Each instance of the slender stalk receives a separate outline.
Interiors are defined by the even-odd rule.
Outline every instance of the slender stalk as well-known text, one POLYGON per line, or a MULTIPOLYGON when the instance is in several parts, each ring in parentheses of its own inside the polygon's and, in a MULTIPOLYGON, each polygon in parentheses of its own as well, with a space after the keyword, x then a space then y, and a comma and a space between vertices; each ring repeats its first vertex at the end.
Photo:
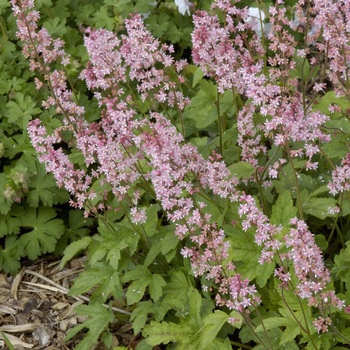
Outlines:
POLYGON ((221 115, 220 108, 220 95, 218 91, 217 92, 216 107, 217 111, 218 121, 217 119, 219 134, 219 152, 222 156, 223 152, 223 119, 221 115))
POLYGON ((292 158, 290 154, 290 149, 288 143, 286 143, 285 146, 288 159, 291 166, 294 179, 294 183, 296 191, 296 198, 297 202, 298 212, 299 219, 303 219, 302 201, 301 200, 300 190, 297 173, 295 168, 294 165, 292 158))
POLYGON ((269 343, 270 347, 267 346, 261 338, 255 331, 254 329, 254 325, 253 325, 251 320, 246 314, 242 313, 241 314, 242 316, 247 325, 250 329, 254 335, 263 347, 267 350, 273 350, 273 347, 269 343))

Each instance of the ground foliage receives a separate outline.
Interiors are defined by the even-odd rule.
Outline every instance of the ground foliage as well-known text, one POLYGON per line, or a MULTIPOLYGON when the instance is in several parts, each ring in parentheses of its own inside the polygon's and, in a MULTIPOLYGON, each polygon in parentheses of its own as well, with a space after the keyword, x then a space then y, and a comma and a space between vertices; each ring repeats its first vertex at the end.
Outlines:
POLYGON ((223 2, 199 1, 189 9, 194 16, 181 15, 172 1, 35 1, 35 13, 30 1, 13 1, 17 25, 8 1, 1 1, 1 116, 0 231, 2 242, 0 265, 6 273, 17 273, 22 257, 33 259, 47 253, 63 254, 62 267, 81 252, 87 257, 84 271, 79 274, 69 292, 73 297, 90 291, 89 304, 76 307, 76 313, 86 316, 85 321, 68 331, 66 342, 82 331, 85 336, 75 349, 86 349, 101 340, 107 348, 113 346, 110 325, 125 313, 129 314, 135 332, 144 338, 137 345, 137 350, 150 349, 162 343, 168 349, 225 349, 238 348, 271 349, 345 349, 349 343, 348 241, 350 208, 348 139, 349 135, 349 40, 347 20, 350 16, 350 5, 347 1, 223 2), (249 15, 248 8, 260 8, 257 19, 249 15))

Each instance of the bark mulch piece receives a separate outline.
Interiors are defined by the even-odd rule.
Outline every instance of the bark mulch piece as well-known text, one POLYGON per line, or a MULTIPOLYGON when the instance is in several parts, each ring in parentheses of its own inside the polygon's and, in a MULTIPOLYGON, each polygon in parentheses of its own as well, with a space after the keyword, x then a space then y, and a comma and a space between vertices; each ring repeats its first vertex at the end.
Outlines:
MULTIPOLYGON (((67 295, 68 290, 79 273, 84 270, 83 262, 84 258, 73 259, 64 269, 60 269, 60 261, 48 257, 27 265, 15 276, 8 276, 0 273, 0 331, 4 333, 14 347, 19 350, 31 349, 36 350, 72 350, 81 338, 79 334, 69 341, 63 342, 69 329, 76 325, 84 322, 84 317, 74 314, 74 307, 78 305, 89 301, 89 295, 73 297, 67 295)), ((113 346, 125 346, 133 350, 137 340, 132 331, 131 323, 117 320, 111 327, 113 335, 113 346)), ((2 337, 0 333, 0 349, 7 349, 2 337)), ((95 349, 105 350, 103 344, 98 344, 95 349)))

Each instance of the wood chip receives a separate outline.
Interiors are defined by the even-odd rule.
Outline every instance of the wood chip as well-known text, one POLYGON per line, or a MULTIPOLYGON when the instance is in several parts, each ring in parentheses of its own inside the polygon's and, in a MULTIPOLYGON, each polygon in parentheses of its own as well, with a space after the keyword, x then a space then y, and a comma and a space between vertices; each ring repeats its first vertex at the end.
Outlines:
MULTIPOLYGON (((27 343, 16 337, 12 335, 4 333, 5 335, 13 346, 15 347, 22 346, 24 348, 30 349, 34 347, 34 345, 32 344, 27 343)), ((0 333, 0 339, 3 339, 1 335, 0 333)))
POLYGON ((19 325, 5 325, 0 327, 0 331, 14 333, 28 333, 34 331, 37 327, 37 325, 35 324, 23 324, 19 325))

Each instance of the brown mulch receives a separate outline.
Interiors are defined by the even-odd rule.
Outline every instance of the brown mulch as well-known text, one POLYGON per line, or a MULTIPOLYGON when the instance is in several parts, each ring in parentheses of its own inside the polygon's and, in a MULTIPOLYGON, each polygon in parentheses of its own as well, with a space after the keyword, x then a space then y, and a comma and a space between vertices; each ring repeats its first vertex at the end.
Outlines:
MULTIPOLYGON (((0 273, 0 331, 4 333, 14 347, 19 350, 31 349, 36 350, 73 350, 83 335, 78 335, 69 341, 64 342, 67 332, 76 325, 84 322, 84 318, 75 314, 74 307, 83 303, 88 303, 89 299, 88 295, 73 297, 68 296, 67 293, 75 278, 83 269, 83 258, 74 259, 61 271, 59 260, 48 257, 31 263, 23 267, 17 275, 11 277, 0 273)), ((131 323, 117 320, 111 327, 113 338, 113 347, 120 346, 125 346, 130 349, 134 349, 138 339, 133 335, 131 323)), ((8 349, 5 344, 0 334, 0 349, 8 349)), ((95 349, 104 350, 103 343, 96 345, 95 349)))

